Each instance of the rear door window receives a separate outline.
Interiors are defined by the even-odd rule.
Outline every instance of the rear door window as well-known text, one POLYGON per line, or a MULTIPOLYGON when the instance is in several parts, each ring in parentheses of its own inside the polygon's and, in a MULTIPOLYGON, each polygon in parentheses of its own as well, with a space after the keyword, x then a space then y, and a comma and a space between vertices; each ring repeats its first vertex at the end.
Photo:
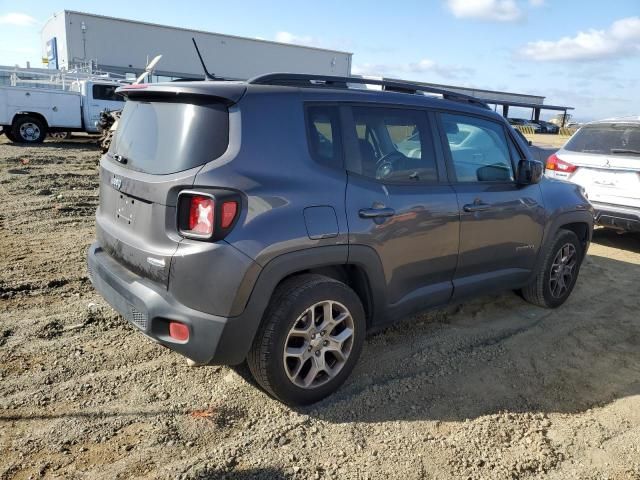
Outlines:
POLYGON ((316 105, 307 107, 307 124, 309 148, 312 158, 319 163, 329 166, 340 167, 342 164, 342 148, 339 115, 339 111, 336 106, 324 105, 322 106, 316 105))
POLYGON ((431 133, 426 113, 421 111, 392 107, 366 107, 354 106, 352 109, 360 157, 360 170, 356 173, 385 182, 437 182, 436 162, 431 133))
POLYGON ((128 100, 125 104, 109 153, 111 157, 118 154, 123 158, 121 164, 127 168, 153 174, 167 174, 182 171, 202 165, 219 157, 226 151, 229 140, 229 121, 227 108, 223 105, 215 103, 208 104, 128 100))

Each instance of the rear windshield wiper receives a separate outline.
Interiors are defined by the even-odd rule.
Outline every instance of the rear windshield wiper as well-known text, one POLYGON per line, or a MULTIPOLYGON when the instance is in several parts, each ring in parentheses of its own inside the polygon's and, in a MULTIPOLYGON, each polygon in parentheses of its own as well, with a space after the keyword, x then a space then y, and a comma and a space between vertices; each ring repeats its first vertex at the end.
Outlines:
POLYGON ((128 158, 122 155, 118 154, 111 155, 114 160, 122 164, 127 164, 129 160, 128 158))
POLYGON ((611 149, 611 153, 616 154, 629 154, 640 155, 640 150, 629 149, 615 148, 611 149))

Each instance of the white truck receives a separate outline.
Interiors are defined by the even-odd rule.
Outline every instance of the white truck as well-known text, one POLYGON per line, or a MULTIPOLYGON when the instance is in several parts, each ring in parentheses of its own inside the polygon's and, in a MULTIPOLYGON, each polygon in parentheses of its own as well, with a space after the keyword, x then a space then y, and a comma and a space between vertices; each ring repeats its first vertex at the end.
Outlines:
POLYGON ((12 81, 12 85, 0 85, 0 126, 7 137, 13 142, 26 143, 41 143, 48 133, 82 131, 90 133, 99 133, 97 124, 102 110, 118 110, 124 107, 124 99, 115 93, 116 89, 124 84, 114 79, 89 77, 67 81, 46 82, 35 80, 12 81))

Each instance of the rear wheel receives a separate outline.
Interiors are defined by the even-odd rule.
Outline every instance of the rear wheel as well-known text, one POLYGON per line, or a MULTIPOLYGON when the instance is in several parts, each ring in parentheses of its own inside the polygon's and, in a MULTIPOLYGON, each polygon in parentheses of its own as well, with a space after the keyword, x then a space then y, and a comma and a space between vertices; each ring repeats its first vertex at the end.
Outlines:
POLYGON ((11 127, 3 127, 3 132, 6 136, 11 142, 17 143, 18 141, 14 136, 11 130, 11 127))
POLYGON ((549 308, 555 308, 563 304, 571 293, 577 280, 583 256, 583 248, 578 238, 574 232, 567 230, 559 230, 551 246, 545 255, 544 261, 540 265, 535 279, 521 291, 523 296, 530 303, 549 308))
POLYGON ((335 391, 346 379, 354 367, 363 346, 366 326, 362 304, 354 291, 344 284, 328 277, 309 274, 291 278, 278 287, 268 307, 247 359, 248 366, 256 381, 271 395, 290 405, 302 405, 316 402, 335 391))
POLYGON ((47 134, 47 129, 43 122, 34 117, 28 116, 22 116, 15 121, 12 128, 12 134, 16 141, 26 143, 39 143, 43 142, 47 134))

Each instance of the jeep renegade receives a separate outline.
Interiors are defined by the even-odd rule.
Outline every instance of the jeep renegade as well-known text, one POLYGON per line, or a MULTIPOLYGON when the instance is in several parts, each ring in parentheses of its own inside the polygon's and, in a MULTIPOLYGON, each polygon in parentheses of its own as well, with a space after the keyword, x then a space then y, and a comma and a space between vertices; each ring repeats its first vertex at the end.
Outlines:
POLYGON ((248 365, 251 375, 270 394, 288 404, 309 404, 331 394, 346 380, 361 353, 366 333, 412 314, 477 295, 512 289, 537 306, 558 308, 572 292, 593 233, 593 211, 580 186, 542 176, 543 169, 504 118, 473 97, 408 83, 294 74, 268 74, 246 81, 209 81, 131 85, 119 89, 127 99, 112 145, 100 161, 100 201, 96 216, 97 240, 87 253, 91 283, 118 312, 146 336, 200 364, 248 365))

